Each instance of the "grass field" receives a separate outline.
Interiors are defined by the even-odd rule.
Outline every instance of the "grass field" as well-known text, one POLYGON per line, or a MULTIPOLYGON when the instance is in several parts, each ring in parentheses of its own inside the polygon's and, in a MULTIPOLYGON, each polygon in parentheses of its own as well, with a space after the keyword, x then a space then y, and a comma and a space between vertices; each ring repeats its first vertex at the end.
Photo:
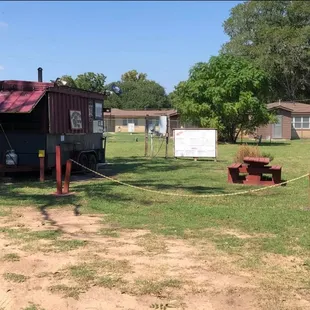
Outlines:
MULTIPOLYGON (((7 247, 2 260, 7 268, 3 273, 2 282, 24 284, 32 275, 19 273, 14 267, 24 257, 35 254, 52 257, 84 249, 90 256, 70 267, 64 265, 57 276, 86 284, 82 288, 69 283, 61 283, 53 276, 54 284, 49 287, 49 294, 55 298, 59 294, 68 299, 85 295, 85 288, 96 287, 113 290, 139 299, 132 301, 124 301, 122 309, 164 308, 177 300, 176 309, 264 309, 310 309, 310 213, 309 182, 307 177, 286 186, 231 197, 199 197, 199 195, 231 193, 253 188, 227 184, 227 165, 231 163, 237 150, 238 145, 219 145, 219 157, 217 162, 204 160, 172 159, 172 142, 169 146, 169 159, 164 159, 164 144, 155 158, 144 158, 143 135, 115 134, 108 137, 107 160, 111 165, 100 171, 126 183, 142 188, 139 190, 117 184, 108 180, 96 179, 72 183, 71 190, 77 194, 64 198, 56 198, 50 195, 56 189, 52 180, 42 184, 35 182, 18 182, 10 185, 0 184, 0 232, 7 247), (150 279, 140 274, 138 278, 132 276, 132 272, 138 267, 126 258, 129 254, 135 256, 134 261, 146 256, 158 263, 166 258, 165 263, 151 268, 156 273, 150 279), (207 267, 218 274, 217 279, 229 275, 249 277, 252 286, 243 287, 238 279, 231 281, 229 286, 224 288, 225 279, 216 285, 206 284, 211 276, 209 272, 204 280, 199 278, 207 267), (85 235, 73 234, 65 220, 69 215, 64 211, 73 209, 88 216, 84 226, 85 235), (114 243, 113 249, 105 246, 99 251, 93 243, 100 244, 102 240, 114 243), (166 196, 166 192, 198 195, 193 198, 166 196), (96 255, 107 255, 102 263, 96 261, 96 255), (179 259, 179 267, 172 268, 172 259, 179 259), (205 308, 206 300, 199 304, 203 295, 211 304, 205 308), (147 301, 136 296, 156 296, 147 301), (130 252, 116 254, 121 249, 131 248, 130 252), (143 188, 153 189, 159 193, 147 193, 143 188), (87 223, 96 228, 93 232, 87 228, 87 223), (182 266, 182 262, 191 259, 191 264, 182 266), (101 223, 91 223, 98 216, 101 223), (89 252, 92 245, 94 250, 93 257, 89 252), (95 234, 95 240, 91 239, 90 234, 95 234), (47 221, 42 229, 41 221, 47 221), (122 259, 115 262, 115 256, 122 259), (170 256, 173 252, 177 257, 170 256)), ((287 180, 306 174, 309 170, 310 140, 285 143, 262 144, 261 150, 274 156, 273 164, 283 165, 283 178, 287 180)), ((29 300, 31 309, 39 309, 44 302, 34 298, 29 300)), ((159 150, 162 141, 157 139, 154 143, 154 154, 159 150)), ((78 224, 82 216, 69 218, 78 224)), ((117 309, 110 306, 104 305, 104 309, 117 309)))

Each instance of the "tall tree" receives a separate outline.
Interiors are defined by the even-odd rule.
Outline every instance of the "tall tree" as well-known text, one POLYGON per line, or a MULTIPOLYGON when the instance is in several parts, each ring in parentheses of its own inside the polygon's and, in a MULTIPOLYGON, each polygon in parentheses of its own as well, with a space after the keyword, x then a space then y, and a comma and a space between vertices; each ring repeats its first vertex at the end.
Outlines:
MULTIPOLYGON (((120 96, 113 94, 107 99, 105 104, 107 107, 111 107, 123 109, 135 109, 139 110, 148 109, 154 109, 169 108, 171 105, 168 96, 167 96, 164 88, 159 84, 154 81, 147 80, 143 81, 121 81, 112 83, 121 88, 122 92, 120 96)), ((107 89, 111 89, 111 85, 107 85, 107 89)))
POLYGON ((178 110, 185 121, 188 121, 199 127, 211 127, 219 129, 219 138, 225 141, 236 142, 241 131, 245 131, 249 133, 254 131, 258 126, 267 124, 271 119, 265 103, 266 95, 268 92, 268 81, 265 73, 257 68, 247 61, 238 57, 225 55, 215 57, 211 57, 208 63, 197 63, 190 71, 189 77, 187 81, 180 82, 171 96, 174 105, 178 110))
POLYGON ((310 96, 310 1, 247 1, 234 7, 231 11, 230 16, 224 23, 224 29, 226 34, 230 37, 230 41, 225 44, 222 49, 222 53, 230 54, 244 57, 252 61, 269 74, 272 90, 270 99, 303 99, 310 96))
POLYGON ((90 91, 100 92, 100 93, 104 91, 105 89, 104 82, 105 84, 106 76, 103 74, 99 73, 87 72, 88 73, 81 74, 76 77, 75 81, 76 85, 78 88, 90 91))
POLYGON ((67 82, 66 86, 70 87, 77 88, 75 81, 75 79, 71 78, 73 77, 69 75, 65 75, 61 77, 61 80, 65 81, 66 82, 67 82))
POLYGON ((65 75, 61 77, 61 79, 67 82, 66 86, 83 89, 84 90, 97 92, 101 93, 104 92, 105 88, 104 84, 105 84, 106 77, 104 74, 100 73, 86 72, 87 73, 79 74, 75 79, 69 75, 65 75))
POLYGON ((136 70, 131 70, 125 73, 121 76, 121 81, 123 82, 134 81, 132 82, 139 81, 145 81, 147 78, 147 74, 145 73, 138 73, 138 71, 136 70))

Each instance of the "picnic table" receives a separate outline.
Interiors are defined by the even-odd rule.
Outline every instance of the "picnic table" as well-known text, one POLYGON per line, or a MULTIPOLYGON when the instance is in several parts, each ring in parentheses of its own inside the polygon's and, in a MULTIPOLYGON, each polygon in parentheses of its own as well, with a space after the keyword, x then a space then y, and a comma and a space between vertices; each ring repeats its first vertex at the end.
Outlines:
POLYGON ((253 185, 270 185, 277 184, 281 183, 281 176, 282 166, 269 166, 270 159, 265 157, 245 157, 243 161, 245 163, 235 163, 229 166, 228 167, 228 183, 235 183, 253 185), (271 175, 271 179, 267 180, 266 175, 271 175))

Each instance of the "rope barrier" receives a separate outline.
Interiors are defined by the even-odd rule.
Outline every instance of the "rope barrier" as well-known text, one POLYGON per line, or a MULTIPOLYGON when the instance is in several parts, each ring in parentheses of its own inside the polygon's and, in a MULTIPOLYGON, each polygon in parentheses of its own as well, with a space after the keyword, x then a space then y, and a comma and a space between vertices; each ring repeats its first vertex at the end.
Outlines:
POLYGON ((73 163, 99 176, 118 184, 142 191, 153 193, 169 196, 183 197, 192 198, 205 198, 224 197, 241 195, 258 192, 269 189, 279 187, 285 184, 291 183, 309 176, 309 173, 293 179, 276 184, 255 189, 252 189, 244 191, 240 191, 232 193, 220 194, 203 194, 199 195, 195 194, 181 194, 154 190, 133 185, 120 181, 104 175, 103 174, 93 170, 79 163, 72 159, 70 159, 73 163))

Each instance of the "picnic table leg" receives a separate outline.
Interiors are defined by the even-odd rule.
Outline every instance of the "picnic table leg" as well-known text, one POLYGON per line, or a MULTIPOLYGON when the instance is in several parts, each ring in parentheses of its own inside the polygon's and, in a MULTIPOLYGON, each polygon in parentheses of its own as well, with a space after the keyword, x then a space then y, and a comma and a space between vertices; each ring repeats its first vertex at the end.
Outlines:
POLYGON ((274 171, 272 175, 273 183, 273 184, 277 184, 281 183, 281 170, 277 171, 274 171))
POLYGON ((239 183, 239 169, 231 168, 229 168, 228 171, 228 183, 239 183))

